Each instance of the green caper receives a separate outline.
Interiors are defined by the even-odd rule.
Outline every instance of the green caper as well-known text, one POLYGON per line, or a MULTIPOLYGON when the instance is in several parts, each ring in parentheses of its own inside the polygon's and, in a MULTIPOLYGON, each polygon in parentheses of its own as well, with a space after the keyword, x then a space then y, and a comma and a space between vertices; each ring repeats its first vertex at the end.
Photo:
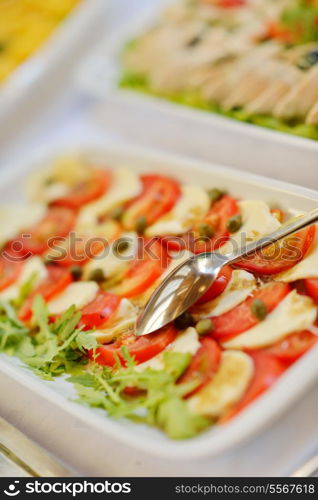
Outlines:
POLYGON ((259 321, 263 321, 266 317, 268 313, 268 311, 265 303, 260 299, 256 298, 252 303, 251 306, 251 310, 253 314, 259 321))
POLYGON ((79 266, 78 266, 75 265, 70 268, 70 271, 74 280, 76 281, 80 280, 83 274, 83 269, 79 266))
POLYGON ((55 264, 55 262, 54 258, 53 258, 50 256, 45 256, 44 258, 43 256, 44 263, 47 265, 51 264, 55 264))
POLYGON ((56 180, 52 177, 48 177, 47 179, 46 177, 45 184, 47 186, 48 186, 52 185, 55 181, 56 180))
POLYGON ((220 199, 225 193, 225 191, 215 188, 213 188, 208 190, 208 194, 211 204, 212 205, 220 199))
POLYGON ((124 213, 124 208, 121 206, 117 206, 111 213, 111 218, 115 220, 120 221, 124 213))
POLYGON ((228 219, 226 226, 227 230, 231 233, 234 233, 238 231, 241 227, 243 222, 242 220, 242 216, 239 214, 238 214, 228 219))
POLYGON ((88 278, 90 281, 94 281, 98 283, 104 281, 106 278, 104 272, 101 268, 97 268, 93 270, 92 270, 88 278))
POLYGON ((119 255, 129 248, 129 243, 127 240, 123 239, 120 239, 116 241, 113 248, 115 254, 119 255))
POLYGON ((198 334, 203 336, 208 334, 212 331, 214 327, 213 322, 211 319, 203 319, 199 321, 198 322, 195 327, 198 334))
POLYGON ((174 320, 174 324, 177 329, 182 330, 194 325, 194 320, 192 316, 189 312, 186 311, 186 312, 182 314, 174 320))
POLYGON ((198 231, 201 237, 205 237, 210 238, 214 236, 215 232, 212 226, 207 223, 200 223, 198 226, 198 231))
POLYGON ((136 232, 139 234, 143 234, 147 226, 147 221, 146 217, 142 215, 143 216, 139 216, 136 220, 135 227, 136 232))

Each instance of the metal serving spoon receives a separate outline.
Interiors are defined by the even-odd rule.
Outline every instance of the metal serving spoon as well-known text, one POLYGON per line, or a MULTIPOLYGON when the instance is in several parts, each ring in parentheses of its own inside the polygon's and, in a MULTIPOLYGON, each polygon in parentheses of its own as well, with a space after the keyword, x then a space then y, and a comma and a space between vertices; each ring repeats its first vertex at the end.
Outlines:
POLYGON ((137 322, 137 330, 136 335, 140 336, 148 334, 157 330, 169 323, 179 316, 198 300, 210 287, 223 267, 229 264, 234 264, 241 259, 278 241, 318 221, 318 208, 306 214, 297 217, 274 232, 228 255, 222 255, 217 252, 204 253, 192 256, 173 270, 154 292, 150 298, 137 322))

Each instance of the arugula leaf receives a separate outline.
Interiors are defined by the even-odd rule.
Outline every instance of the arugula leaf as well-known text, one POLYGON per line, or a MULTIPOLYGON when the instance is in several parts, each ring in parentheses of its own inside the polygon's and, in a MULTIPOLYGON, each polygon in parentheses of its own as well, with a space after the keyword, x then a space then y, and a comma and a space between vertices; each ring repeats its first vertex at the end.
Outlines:
POLYGON ((40 295, 35 297, 33 305, 33 319, 35 331, 33 335, 33 343, 34 347, 33 352, 29 348, 28 353, 24 352, 19 352, 21 359, 30 367, 36 370, 38 374, 43 375, 47 378, 60 375, 70 370, 76 366, 87 363, 84 349, 96 346, 96 342, 94 338, 89 336, 89 332, 82 332, 81 328, 76 328, 81 318, 81 313, 76 311, 73 305, 66 311, 53 323, 49 321, 49 312, 46 304, 40 295))
POLYGON ((210 425, 210 420, 202 416, 191 413, 185 401, 179 398, 170 398, 165 401, 159 406, 157 416, 157 423, 168 435, 171 439, 183 439, 192 437, 210 425))
POLYGON ((87 332, 81 332, 76 336, 75 340, 77 348, 82 352, 86 352, 84 351, 96 348, 98 344, 96 338, 91 335, 87 334, 87 332))
POLYGON ((72 376, 66 379, 68 381, 74 384, 81 385, 81 386, 94 388, 96 385, 96 380, 94 376, 92 374, 88 373, 82 373, 84 374, 72 376))
POLYGON ((28 333, 28 329, 20 322, 16 315, 14 308, 9 303, 4 301, 0 301, 0 351, 4 351, 8 354, 13 354, 28 333))
POLYGON ((181 353, 169 351, 163 352, 163 361, 166 371, 172 376, 174 380, 177 380, 182 374, 190 363, 192 357, 190 353, 181 353))
POLYGON ((34 289, 38 277, 38 273, 34 271, 31 275, 28 279, 28 280, 24 282, 20 288, 18 296, 13 302, 15 309, 19 309, 26 299, 34 289))
POLYGON ((15 310, 10 304, 0 302, 0 350, 16 355, 22 360, 37 374, 48 381, 59 375, 73 373, 67 380, 75 385, 78 395, 78 401, 83 404, 102 409, 115 418, 125 417, 136 422, 144 423, 161 428, 173 439, 191 438, 210 424, 208 419, 191 413, 183 397, 196 387, 196 383, 178 384, 178 379, 190 362, 192 356, 188 353, 164 352, 162 358, 164 366, 163 370, 156 370, 149 367, 143 370, 138 369, 126 346, 122 346, 122 354, 126 366, 122 366, 119 359, 113 368, 100 366, 95 361, 87 362, 86 350, 96 348, 98 344, 94 336, 78 327, 81 314, 72 306, 54 322, 50 320, 48 308, 42 296, 36 296, 33 303, 32 331, 17 319, 15 310), (126 391, 126 387, 137 388, 135 395, 129 395, 126 391))
POLYGON ((119 366, 114 369, 104 368, 95 364, 91 364, 89 374, 72 377, 68 380, 75 384, 79 396, 78 401, 84 404, 106 410, 109 415, 116 418, 125 417, 140 423, 145 423, 162 428, 172 439, 180 439, 192 437, 212 423, 208 419, 191 413, 182 397, 194 388, 196 384, 176 384, 178 379, 190 362, 191 356, 187 353, 165 352, 163 358, 165 368, 161 370, 155 370, 149 367, 142 371, 136 370, 135 362, 129 354, 128 349, 123 349, 123 356, 126 361, 126 367, 119 366), (135 396, 131 397, 125 393, 125 387, 135 387, 139 389, 135 396))

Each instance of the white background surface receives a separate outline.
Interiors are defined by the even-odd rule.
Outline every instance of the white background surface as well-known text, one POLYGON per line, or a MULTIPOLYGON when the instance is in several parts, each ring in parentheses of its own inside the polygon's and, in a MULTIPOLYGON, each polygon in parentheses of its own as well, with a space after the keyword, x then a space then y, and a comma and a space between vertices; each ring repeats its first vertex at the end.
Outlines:
MULTIPOLYGON (((112 461, 111 450, 105 449, 104 461, 96 463, 94 453, 97 443, 92 441, 89 447, 82 451, 80 444, 72 441, 72 429, 60 422, 56 422, 56 426, 48 427, 45 415, 53 409, 44 405, 38 408, 38 417, 34 419, 34 409, 39 402, 26 399, 22 391, 17 389, 15 401, 11 399, 6 380, 0 380, 1 399, 0 406, 1 415, 70 465, 78 473, 85 475, 111 475, 115 476, 126 475, 201 475, 213 476, 244 475, 284 475, 289 473, 318 447, 317 425, 318 419, 318 387, 306 395, 290 413, 274 425, 271 429, 243 447, 212 460, 207 460, 203 462, 178 464, 172 461, 160 461, 149 458, 145 460, 132 450, 124 456, 120 467, 112 461), (83 456, 91 458, 89 468, 83 456), (21 402, 25 410, 21 413, 21 402)), ((55 98, 51 97, 45 113, 41 112, 39 121, 30 116, 29 126, 7 139, 5 144, 1 144, 1 166, 5 168, 6 162, 44 144, 81 142, 81 138, 103 139, 107 143, 119 142, 120 138, 109 130, 102 129, 95 125, 90 118, 90 101, 74 93, 71 83, 66 82, 63 87, 57 90, 55 98)), ((141 8, 145 0, 113 0, 112 6, 105 19, 105 30, 113 30, 131 15, 137 8, 141 8)), ((88 432, 83 424, 83 433, 88 432)))

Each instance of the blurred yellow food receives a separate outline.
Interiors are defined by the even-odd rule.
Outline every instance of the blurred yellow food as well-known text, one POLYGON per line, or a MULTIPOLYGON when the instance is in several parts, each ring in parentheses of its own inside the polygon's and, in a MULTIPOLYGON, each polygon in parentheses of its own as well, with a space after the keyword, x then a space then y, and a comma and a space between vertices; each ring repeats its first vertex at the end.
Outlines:
POLYGON ((21 63, 36 51, 46 40, 57 26, 81 0, 0 0, 0 83, 21 63))

